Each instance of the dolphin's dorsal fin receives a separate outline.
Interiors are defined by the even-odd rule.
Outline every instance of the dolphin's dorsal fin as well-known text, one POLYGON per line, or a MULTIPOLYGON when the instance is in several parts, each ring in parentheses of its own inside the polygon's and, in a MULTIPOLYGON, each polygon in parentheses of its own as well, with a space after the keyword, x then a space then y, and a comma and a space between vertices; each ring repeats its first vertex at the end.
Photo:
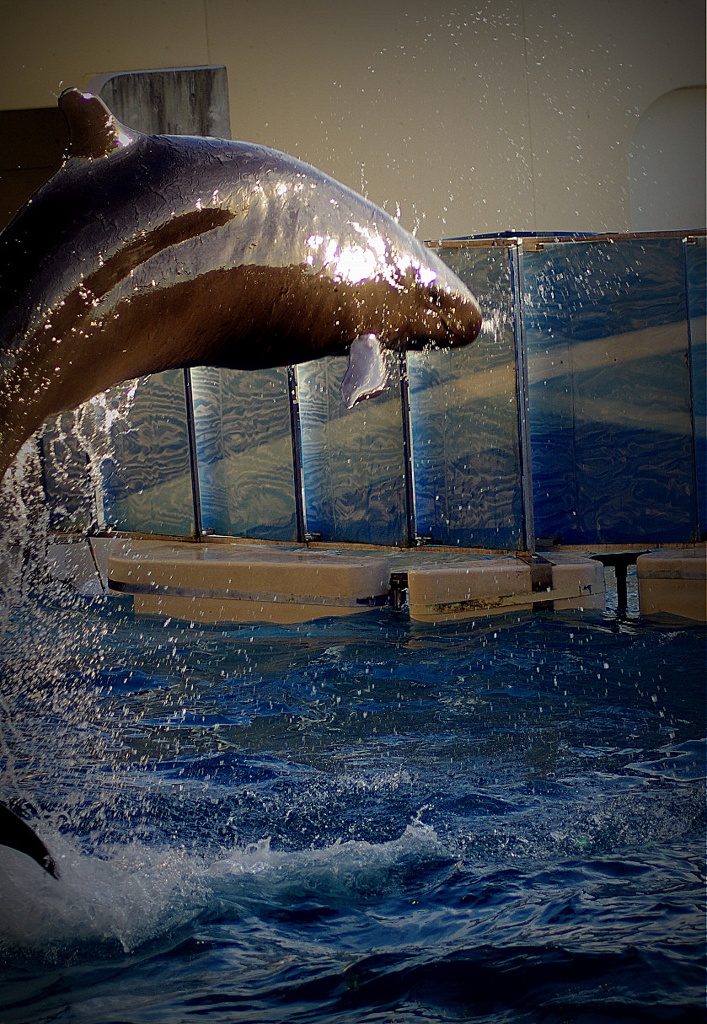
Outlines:
POLYGON ((95 159, 107 156, 116 151, 130 145, 139 137, 139 133, 122 125, 98 96, 90 93, 84 93, 74 87, 64 91, 59 98, 58 104, 68 123, 70 143, 67 155, 69 159, 74 158, 95 159))

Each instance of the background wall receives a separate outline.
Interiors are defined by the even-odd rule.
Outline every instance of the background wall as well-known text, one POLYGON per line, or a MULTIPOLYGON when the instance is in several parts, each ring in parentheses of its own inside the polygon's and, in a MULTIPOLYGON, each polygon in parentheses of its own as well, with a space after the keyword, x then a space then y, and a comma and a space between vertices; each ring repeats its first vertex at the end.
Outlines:
MULTIPOLYGON (((110 71, 219 63, 228 69, 233 136, 272 145, 315 164, 399 216, 404 225, 426 239, 495 231, 624 231, 632 228, 629 156, 639 120, 657 100, 674 90, 705 85, 703 0, 435 0, 271 0, 266 4, 241 0, 49 0, 0 0, 0 112, 52 107, 61 89, 110 71)), ((1 121, 0 189, 7 197, 30 144, 20 123, 1 121)), ((640 228, 665 227, 659 179, 656 187, 640 193, 656 205, 655 220, 642 208, 640 228)), ((704 191, 697 186, 686 214, 695 223, 670 225, 676 228, 704 228, 704 191)), ((705 132, 699 104, 678 139, 705 132)), ((43 174, 34 154, 34 181, 43 174)), ((700 168, 686 188, 704 179, 700 168)))

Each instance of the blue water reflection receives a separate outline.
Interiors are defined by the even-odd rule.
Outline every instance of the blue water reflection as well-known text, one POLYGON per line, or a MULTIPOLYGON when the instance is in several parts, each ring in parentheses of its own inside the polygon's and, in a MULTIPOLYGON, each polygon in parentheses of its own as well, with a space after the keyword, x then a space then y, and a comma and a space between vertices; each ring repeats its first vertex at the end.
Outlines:
POLYGON ((343 358, 328 358, 297 367, 303 476, 307 530, 323 540, 394 545, 407 542, 407 529, 403 429, 398 363, 391 356, 388 388, 378 399, 360 404, 349 412, 341 401, 341 384, 347 363, 343 358))
POLYGON ((687 289, 690 334, 693 420, 696 470, 697 474, 699 522, 701 537, 707 536, 707 240, 704 236, 687 239, 685 248, 687 289))

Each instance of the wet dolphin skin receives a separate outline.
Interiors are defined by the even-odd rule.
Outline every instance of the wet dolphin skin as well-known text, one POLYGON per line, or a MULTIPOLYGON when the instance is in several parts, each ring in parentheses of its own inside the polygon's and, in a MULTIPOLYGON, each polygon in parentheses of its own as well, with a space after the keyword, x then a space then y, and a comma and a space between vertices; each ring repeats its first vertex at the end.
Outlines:
POLYGON ((248 369, 293 364, 326 355, 351 352, 344 390, 347 405, 381 391, 385 381, 384 350, 466 345, 478 335, 482 317, 474 296, 446 265, 379 208, 317 170, 280 152, 247 143, 197 137, 144 135, 119 124, 98 97, 69 88, 58 100, 69 124, 70 146, 62 167, 29 199, 0 237, 0 474, 26 438, 49 416, 75 406, 119 381, 178 366, 209 365, 248 369))

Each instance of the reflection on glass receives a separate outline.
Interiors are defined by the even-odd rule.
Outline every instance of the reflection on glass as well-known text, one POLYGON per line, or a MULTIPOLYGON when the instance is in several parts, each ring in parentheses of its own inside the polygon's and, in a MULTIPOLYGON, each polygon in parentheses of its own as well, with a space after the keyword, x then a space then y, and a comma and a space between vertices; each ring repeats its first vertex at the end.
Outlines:
POLYGON ((172 370, 121 384, 100 395, 71 412, 63 414, 43 430, 42 439, 45 486, 52 506, 53 526, 64 529, 92 526, 101 529, 109 527, 124 531, 187 536, 194 530, 183 370, 172 370))
POLYGON ((293 463, 287 373, 283 368, 248 372, 215 368, 196 368, 191 371, 195 419, 197 457, 203 529, 217 534, 287 541, 296 540, 296 526, 293 463))
POLYGON ((524 547, 516 385, 509 254, 506 247, 438 248, 438 254, 475 291, 484 314, 484 325, 477 341, 463 350, 410 353, 408 359, 416 521, 418 533, 436 543, 511 550, 524 547))
POLYGON ((529 407, 536 534, 575 544, 689 541, 695 526, 695 498, 687 356, 688 341, 682 243, 675 238, 627 238, 553 244, 524 254, 524 304, 529 383, 529 407))
POLYGON ((120 530, 180 536, 194 533, 194 520, 183 370, 170 370, 140 380, 136 385, 129 382, 106 393, 107 403, 102 416, 104 427, 110 434, 113 457, 104 463, 104 509, 106 522, 120 530), (111 416, 111 407, 114 401, 125 403, 129 412, 125 418, 111 416))
POLYGON ((100 490, 95 487, 94 480, 96 473, 93 469, 85 448, 85 437, 92 438, 96 433, 96 418, 93 404, 88 402, 74 410, 63 413, 45 424, 39 434, 39 447, 41 458, 43 483, 49 510, 49 524, 51 529, 69 532, 100 528, 106 524, 100 490))
POLYGON ((341 383, 347 364, 345 359, 332 357, 304 364, 297 368, 306 522, 309 533, 318 535, 324 540, 392 545, 407 543, 402 419, 399 372, 392 363, 387 389, 379 397, 362 403, 350 411, 345 408, 341 395, 341 383))

